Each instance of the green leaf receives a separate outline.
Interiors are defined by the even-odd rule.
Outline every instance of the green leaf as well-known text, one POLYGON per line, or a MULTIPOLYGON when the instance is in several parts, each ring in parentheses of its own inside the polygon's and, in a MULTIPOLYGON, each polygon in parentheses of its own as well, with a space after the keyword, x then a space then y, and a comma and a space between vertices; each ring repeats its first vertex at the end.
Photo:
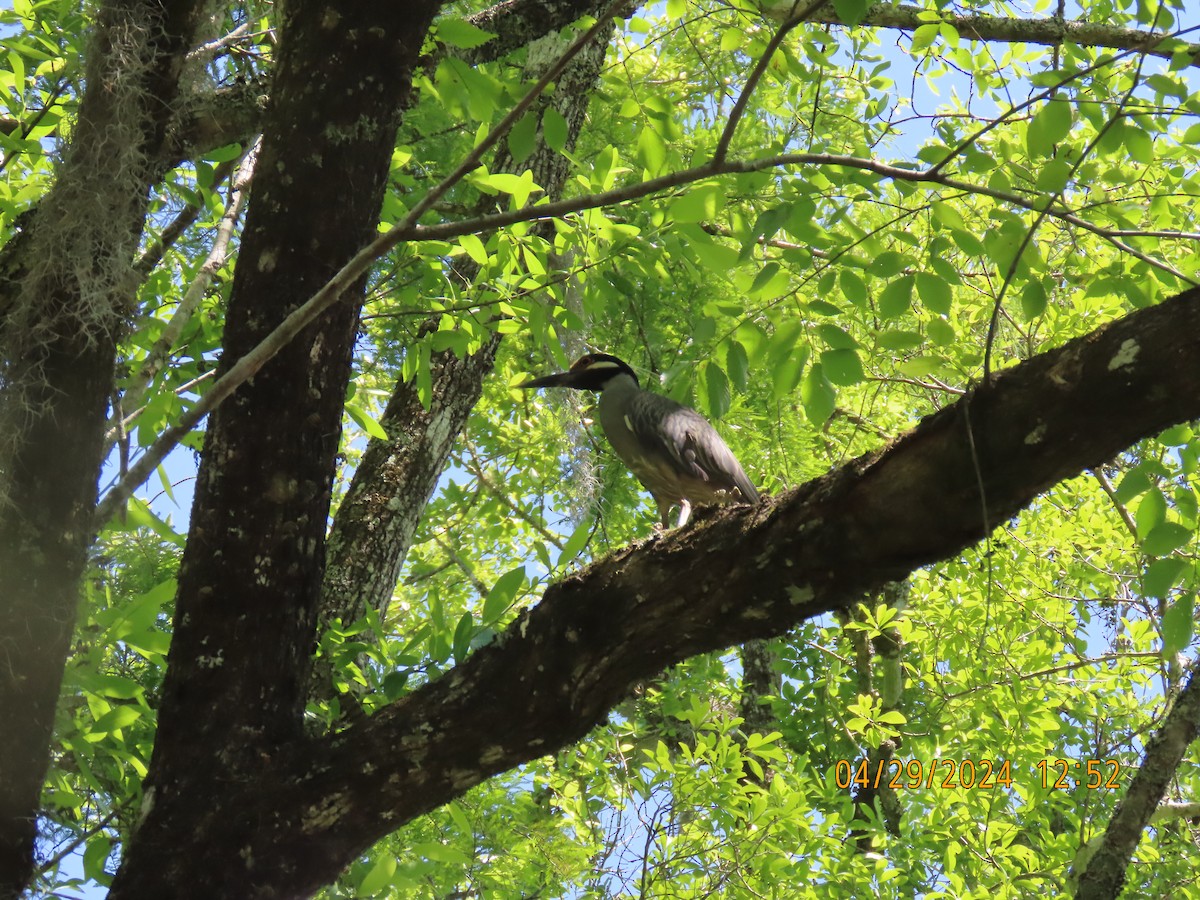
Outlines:
POLYGON ((390 672, 383 678, 382 687, 385 697, 390 701, 397 699, 404 695, 407 682, 410 676, 410 672, 407 668, 390 672))
POLYGON ((458 240, 459 245, 465 250, 470 258, 481 267, 486 266, 489 260, 489 255, 483 242, 477 235, 468 233, 460 236, 458 240))
MULTIPOLYGON (((557 565, 568 564, 576 559, 583 550, 591 536, 595 521, 590 516, 584 518, 575 528, 569 538, 564 544, 560 553, 557 565)), ((487 608, 485 603, 485 618, 487 608)), ((521 570, 523 576, 523 566, 521 570)))
POLYGON ((950 236, 958 247, 967 255, 973 257, 978 257, 984 255, 985 251, 984 244, 973 234, 967 231, 959 229, 950 229, 950 236))
POLYGON ((821 338, 832 350, 852 350, 859 346, 858 342, 846 331, 838 326, 831 323, 822 323, 816 329, 821 338))
POLYGON ((724 194, 718 185, 707 183, 700 183, 691 186, 683 195, 673 200, 667 210, 669 217, 674 221, 680 223, 698 222, 713 219, 724 205, 724 194))
POLYGON ((871 0, 833 0, 833 6, 839 18, 847 26, 856 26, 864 19, 871 4, 871 0))
POLYGON ((868 293, 866 283, 857 273, 849 269, 843 269, 839 276, 838 281, 844 297, 851 303, 860 307, 865 306, 868 299, 868 293))
POLYGON ((1162 522, 1153 528, 1146 536, 1142 543, 1142 549, 1147 555, 1159 557, 1168 555, 1188 543, 1193 535, 1192 530, 1178 522, 1162 522))
POLYGON ((861 361, 857 352, 852 349, 827 350, 821 353, 820 358, 826 376, 834 385, 848 386, 856 384, 862 381, 865 375, 861 361))
POLYGON ((878 300, 878 311, 881 318, 886 319, 895 318, 907 312, 911 306, 912 293, 915 283, 915 278, 911 275, 905 275, 892 281, 885 287, 878 300))
POLYGON ((436 842, 424 842, 413 845, 412 852, 418 857, 459 866, 465 866, 471 862, 470 857, 462 851, 447 844, 436 842))
POLYGON ((898 372, 912 378, 922 378, 937 372, 945 366, 945 362, 942 358, 935 356, 922 355, 909 358, 897 363, 896 368, 898 372))
POLYGON ((101 831, 88 839, 82 860, 83 876, 102 885, 110 885, 111 877, 105 870, 105 865, 112 849, 112 843, 108 836, 101 831))
POLYGON ((507 143, 510 155, 515 163, 521 163, 531 155, 536 145, 538 121, 537 116, 533 113, 527 113, 518 120, 511 128, 507 136, 507 143))
POLYGON ((1195 594, 1188 592, 1179 598, 1167 608, 1162 618, 1163 648, 1164 655, 1173 655, 1183 650, 1190 642, 1194 634, 1195 620, 1195 594))
POLYGON ((653 127, 647 126, 640 129, 637 146, 637 156, 640 162, 650 175, 656 175, 662 172, 666 157, 666 145, 653 127))
POLYGON ((1169 592, 1179 581, 1190 565, 1188 561, 1178 557, 1172 556, 1155 560, 1147 566, 1143 576, 1143 590, 1147 595, 1159 598, 1166 598, 1169 592))
POLYGON ((1154 485, 1144 466, 1139 466, 1132 469, 1123 476, 1116 489, 1115 496, 1117 502, 1125 504, 1149 490, 1154 485))
POLYGON ((1189 424, 1185 423, 1170 428, 1158 435, 1158 441, 1165 446, 1182 446, 1191 442, 1195 435, 1194 428, 1189 424))
POLYGON ((772 395, 776 402, 791 394, 799 384, 811 354, 809 347, 792 345, 786 353, 777 354, 777 346, 773 344, 768 360, 768 371, 772 380, 772 395))
POLYGON ((1141 128, 1131 124, 1125 131, 1124 142, 1131 158, 1135 161, 1144 165, 1149 165, 1155 162, 1154 140, 1148 132, 1141 128))
POLYGON ((917 292, 923 303, 932 312, 942 315, 950 315, 952 302, 952 291, 950 285, 942 278, 931 273, 922 272, 916 274, 915 281, 917 292))
POLYGON ((1069 102, 1062 100, 1049 100, 1039 111, 1029 123, 1026 135, 1026 146, 1031 157, 1048 157, 1053 154, 1055 146, 1066 138, 1070 131, 1073 123, 1072 107, 1069 102))
POLYGON ((748 292, 751 295, 758 295, 772 280, 780 270, 779 263, 772 261, 762 267, 755 277, 748 292))
POLYGON ((107 734, 128 726, 142 717, 143 712, 142 708, 134 704, 125 704, 114 707, 95 721, 90 730, 94 734, 107 734))
POLYGON ((145 689, 134 679, 113 674, 95 673, 88 673, 83 680, 84 687, 97 695, 119 699, 134 699, 143 695, 145 689))
POLYGON ((749 359, 745 348, 739 341, 731 339, 727 344, 727 351, 725 357, 725 364, 727 372, 733 384, 738 391, 745 391, 749 381, 749 359))
POLYGON ((139 528, 148 528, 159 536, 176 545, 182 547, 186 541, 186 537, 178 533, 165 521, 152 511, 146 503, 137 497, 132 497, 127 501, 125 522, 115 530, 128 531, 133 531, 139 528))
POLYGON ((879 254, 873 259, 868 267, 870 274, 880 278, 889 278, 905 270, 909 264, 910 260, 906 255, 890 249, 879 254))
POLYGON ((463 613, 456 625, 452 640, 452 653, 456 662, 461 662, 470 653, 471 642, 475 629, 474 618, 469 610, 463 613))
POLYGON ((1100 138, 1096 148, 1104 154, 1127 156, 1136 162, 1148 165, 1153 163, 1155 155, 1153 139, 1134 119, 1124 119, 1114 122, 1100 138))
POLYGON ((1024 253, 1030 254, 1034 245, 1032 241, 1025 245, 1027 226, 1016 216, 1007 218, 999 228, 990 229, 984 234, 983 244, 987 254, 992 260, 1001 274, 1008 272, 1018 251, 1025 244, 1024 253))
POLYGON ((542 116, 542 128, 543 138, 547 146, 555 152, 562 153, 565 149, 569 132, 568 124, 564 116, 555 107, 547 107, 542 116))
POLYGON ((1160 490, 1155 488, 1148 491, 1140 502, 1134 516, 1137 537, 1144 540, 1152 530, 1165 521, 1167 506, 1165 498, 1160 490))
POLYGON ((934 222, 947 229, 967 230, 967 226, 959 211, 952 205, 943 201, 934 201, 930 206, 934 222))
POLYGON ((435 32, 437 39, 448 45, 461 49, 473 49, 480 46, 496 37, 495 33, 483 30, 462 18, 458 17, 445 17, 436 21, 435 32))
POLYGON ((347 403, 345 409, 350 418, 365 432, 371 437, 384 441, 388 440, 388 434, 377 420, 357 404, 347 403))
MULTIPOLYGON (((491 625, 496 623, 512 604, 525 582, 526 575, 524 564, 507 572, 495 581, 484 600, 480 617, 483 624, 491 625)), ((573 533, 571 541, 575 538, 573 533)), ((585 529, 584 534, 589 533, 585 529)), ((573 558, 574 554, 567 558, 573 558)))
POLYGON ((397 859, 386 851, 381 853, 378 859, 359 883, 356 892, 358 897, 367 897, 381 893, 389 886, 396 871, 397 859))
POLYGON ((918 54, 926 50, 939 35, 940 29, 938 23, 929 23, 918 26, 914 31, 911 46, 910 53, 914 54, 918 54))
POLYGON ((714 362, 710 360, 701 365, 698 372, 699 379, 706 401, 708 414, 711 418, 716 419, 723 417, 728 410, 731 402, 731 391, 729 381, 724 371, 714 362))
POLYGON ((533 181, 532 171, 526 170, 518 175, 507 173, 495 173, 488 176, 487 180, 490 185, 500 191, 512 195, 514 203, 517 208, 525 206, 530 195, 535 192, 541 192, 542 188, 533 181))
POLYGON ((157 623, 159 615, 164 613, 166 605, 174 598, 176 590, 176 582, 174 578, 168 578, 137 597, 130 603, 121 608, 112 610, 113 619, 109 627, 108 636, 110 640, 122 640, 137 632, 148 630, 157 623))
POLYGON ((243 146, 239 143, 233 143, 205 152, 204 159, 211 162, 226 162, 235 160, 243 153, 243 146))
POLYGON ((1039 167, 1035 186, 1040 193, 1053 195, 1060 192, 1068 185, 1072 172, 1072 165, 1065 159, 1056 158, 1047 160, 1039 167))
POLYGON ((925 343, 925 337, 918 332, 901 330, 889 330, 878 334, 876 341, 881 349, 897 351, 913 349, 925 343))
POLYGON ((825 375, 822 364, 818 363, 810 368, 801 385, 801 401, 807 417, 812 425, 819 428, 827 421, 834 411, 836 402, 836 391, 825 375))
POLYGON ((1040 280, 1032 280, 1027 282, 1022 290, 1020 301, 1022 317, 1026 322, 1042 315, 1045 311, 1048 303, 1048 295, 1045 287, 1040 280))

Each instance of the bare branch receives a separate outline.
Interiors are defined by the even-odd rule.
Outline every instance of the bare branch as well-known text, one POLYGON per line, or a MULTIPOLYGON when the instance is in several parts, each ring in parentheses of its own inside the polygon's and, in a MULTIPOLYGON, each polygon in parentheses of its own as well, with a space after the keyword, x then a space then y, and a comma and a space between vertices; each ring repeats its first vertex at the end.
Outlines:
MULTIPOLYGON (((1144 51, 1159 58, 1171 59, 1178 53, 1191 57, 1191 66, 1200 65, 1200 44, 1165 38, 1160 34, 1093 22, 1049 18, 1036 19, 978 14, 961 16, 944 11, 936 21, 930 19, 928 8, 909 4, 877 3, 865 15, 858 26, 894 29, 908 31, 938 21, 953 26, 964 39, 991 42, 1015 42, 1057 47, 1065 43, 1122 50, 1144 51)), ((810 22, 834 25, 845 24, 833 8, 818 11, 810 18, 810 22)), ((783 21, 790 14, 791 2, 763 7, 764 16, 783 21)))
MULTIPOLYGON (((231 239, 245 202, 247 190, 252 179, 259 143, 256 142, 240 161, 232 183, 225 212, 218 225, 213 245, 205 261, 184 294, 173 316, 149 351, 140 368, 132 377, 121 399, 123 408, 128 411, 139 407, 150 384, 165 365, 174 346, 202 300, 217 271, 225 264, 231 239)), ((106 438, 106 451, 117 438, 117 431, 129 428, 137 414, 129 416, 118 424, 122 411, 117 409, 109 423, 106 438)), ((190 207, 191 219, 195 218, 201 208, 197 205, 194 210, 190 207)), ((167 245, 167 232, 158 243, 159 248, 167 245)), ((176 219, 169 230, 174 229, 180 219, 176 219)))

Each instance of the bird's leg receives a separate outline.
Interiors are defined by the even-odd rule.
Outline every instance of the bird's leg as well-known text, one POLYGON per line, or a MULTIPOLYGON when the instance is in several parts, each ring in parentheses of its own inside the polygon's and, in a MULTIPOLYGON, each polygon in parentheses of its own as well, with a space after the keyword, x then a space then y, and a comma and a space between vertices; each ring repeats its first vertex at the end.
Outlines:
POLYGON ((682 528, 686 524, 689 519, 691 510, 691 502, 685 498, 680 501, 680 512, 678 521, 676 527, 682 528))

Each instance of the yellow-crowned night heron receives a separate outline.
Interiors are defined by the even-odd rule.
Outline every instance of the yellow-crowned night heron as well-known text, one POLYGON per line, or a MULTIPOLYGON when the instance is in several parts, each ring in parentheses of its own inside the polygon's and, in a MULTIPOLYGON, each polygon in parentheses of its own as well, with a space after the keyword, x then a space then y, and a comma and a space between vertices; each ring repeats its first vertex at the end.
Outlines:
POLYGON ((668 526, 671 507, 680 506, 679 527, 688 521, 692 506, 735 502, 758 503, 759 494, 722 438, 700 414, 664 396, 641 390, 636 374, 625 362, 610 354, 594 353, 579 358, 568 371, 534 379, 518 386, 522 388, 560 387, 600 391, 599 418, 603 431, 616 452, 655 499, 664 528, 668 526))

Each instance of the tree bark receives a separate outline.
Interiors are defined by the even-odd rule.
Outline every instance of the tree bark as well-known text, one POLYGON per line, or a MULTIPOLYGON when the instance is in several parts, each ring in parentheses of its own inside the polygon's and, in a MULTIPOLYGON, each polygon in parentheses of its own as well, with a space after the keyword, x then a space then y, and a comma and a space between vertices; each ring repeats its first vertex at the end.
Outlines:
MULTIPOLYGON (((855 26, 914 31, 923 25, 944 23, 954 28, 963 39, 1010 43, 1027 43, 1045 46, 1060 46, 1067 43, 1083 46, 1142 52, 1164 59, 1170 59, 1180 50, 1191 57, 1193 66, 1200 64, 1200 44, 1182 42, 1163 33, 1116 26, 1106 22, 1092 22, 1049 16, 1037 18, 944 12, 935 19, 928 18, 927 8, 912 4, 890 3, 874 3, 855 26)), ((807 22, 844 26, 845 21, 832 4, 827 3, 808 17, 807 22)), ((778 20, 786 20, 794 11, 790 0, 762 3, 763 15, 778 20)))
MULTIPOLYGON (((324 560, 324 542, 345 396, 362 295, 361 281, 242 386, 210 419, 179 581, 172 643, 147 787, 148 813, 135 831, 110 896, 240 896, 250 870, 265 890, 295 893, 297 879, 311 891, 310 867, 296 858, 267 882, 270 867, 259 857, 230 857, 215 870, 211 854, 220 855, 223 839, 193 841, 205 852, 175 853, 202 797, 209 809, 278 836, 292 827, 285 819, 247 819, 240 805, 245 783, 264 779, 275 755, 300 737, 324 560)), ((368 242, 376 226, 400 117, 438 0, 407 4, 352 3, 331 7, 320 0, 290 0, 287 9, 256 181, 226 318, 222 373, 257 344, 368 242), (321 80, 312 78, 314 60, 327 60, 321 80)))
POLYGON ((1186 685, 1177 697, 1162 726, 1148 743, 1143 761, 1108 823, 1102 840, 1079 877, 1076 900, 1112 900, 1120 895, 1125 883, 1128 866, 1143 832, 1161 803, 1187 749, 1200 733, 1200 669, 1194 669, 1186 685))
POLYGON ((112 388, 116 341, 134 306, 136 283, 128 274, 143 227, 149 188, 158 170, 152 159, 164 140, 165 115, 175 102, 185 54, 198 24, 199 5, 191 1, 115 0, 100 7, 87 65, 87 91, 81 103, 73 143, 65 155, 54 186, 5 253, 0 288, 0 475, 0 723, 0 897, 18 895, 31 876, 39 796, 48 761, 55 706, 76 613, 80 580, 91 540, 106 407, 112 388))

